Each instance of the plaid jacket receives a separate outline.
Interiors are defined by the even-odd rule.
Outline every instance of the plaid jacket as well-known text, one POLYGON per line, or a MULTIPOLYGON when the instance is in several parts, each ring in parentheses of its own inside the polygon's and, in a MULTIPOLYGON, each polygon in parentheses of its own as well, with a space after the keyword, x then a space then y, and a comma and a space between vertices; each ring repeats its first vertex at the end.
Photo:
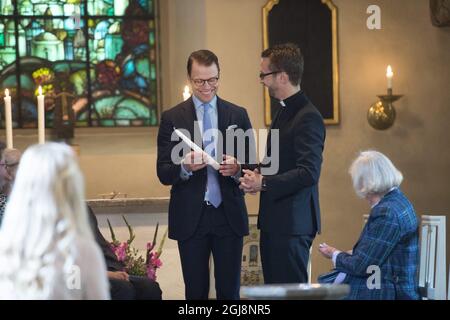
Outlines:
POLYGON ((384 196, 378 204, 372 208, 369 218, 351 254, 343 252, 336 257, 336 269, 347 274, 345 282, 350 285, 351 289, 347 299, 369 300, 386 299, 419 299, 417 270, 419 262, 418 235, 418 223, 413 206, 400 190, 396 188, 384 196), (373 270, 379 268, 379 289, 376 285, 377 277, 373 270))

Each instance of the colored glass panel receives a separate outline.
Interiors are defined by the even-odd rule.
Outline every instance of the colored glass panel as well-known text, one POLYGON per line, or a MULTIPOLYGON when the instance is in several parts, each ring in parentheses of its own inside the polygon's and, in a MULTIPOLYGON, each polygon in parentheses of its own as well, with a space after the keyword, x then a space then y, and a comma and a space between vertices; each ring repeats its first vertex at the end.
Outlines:
POLYGON ((154 16, 155 0, 87 0, 27 0, 9 1, 0 1, 0 90, 7 88, 18 97, 12 102, 16 106, 13 112, 14 126, 29 128, 36 127, 36 92, 38 85, 42 86, 45 96, 46 124, 51 126, 54 122, 53 117, 57 110, 66 110, 68 105, 75 116, 75 125, 80 126, 145 126, 157 124, 157 84, 155 20, 154 16), (127 20, 121 19, 126 15, 127 20))

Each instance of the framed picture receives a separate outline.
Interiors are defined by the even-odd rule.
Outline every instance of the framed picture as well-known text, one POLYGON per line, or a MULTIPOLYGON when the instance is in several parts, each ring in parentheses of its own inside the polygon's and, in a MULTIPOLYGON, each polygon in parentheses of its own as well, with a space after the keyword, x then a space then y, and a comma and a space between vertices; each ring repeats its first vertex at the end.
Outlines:
POLYGON ((446 27, 450 26, 450 0, 430 0, 430 7, 432 24, 435 26, 440 27, 446 27))
MULTIPOLYGON (((265 49, 274 45, 289 42, 297 44, 301 48, 305 61, 305 65, 301 85, 302 89, 321 113, 326 124, 339 124, 338 50, 337 40, 337 8, 331 0, 268 0, 262 11, 263 15, 263 45, 265 49)), ((279 103, 270 97, 266 87, 264 91, 265 115, 265 124, 269 126, 279 107, 279 103)))

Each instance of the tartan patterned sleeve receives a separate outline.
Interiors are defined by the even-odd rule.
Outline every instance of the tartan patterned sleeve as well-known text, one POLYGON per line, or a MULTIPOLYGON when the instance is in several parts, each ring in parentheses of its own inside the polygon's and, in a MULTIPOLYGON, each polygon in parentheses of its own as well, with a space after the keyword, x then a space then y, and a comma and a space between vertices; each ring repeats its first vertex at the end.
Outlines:
POLYGON ((358 242, 354 247, 352 256, 344 251, 336 257, 336 268, 345 273, 357 276, 367 276, 367 268, 372 265, 381 266, 391 254, 394 248, 400 240, 401 234, 401 228, 394 212, 395 208, 383 206, 377 206, 373 208, 366 226, 363 231, 358 242))
POLYGON ((347 299, 419 299, 417 272, 419 263, 418 256, 418 221, 413 206, 398 188, 383 197, 379 203, 373 209, 357 243, 353 249, 353 255, 343 252, 337 255, 336 262, 336 269, 347 274, 345 282, 350 284, 351 290, 347 299), (376 269, 372 268, 368 269, 369 266, 378 266, 380 271, 380 287, 369 286, 368 280, 372 284, 371 276, 376 269))

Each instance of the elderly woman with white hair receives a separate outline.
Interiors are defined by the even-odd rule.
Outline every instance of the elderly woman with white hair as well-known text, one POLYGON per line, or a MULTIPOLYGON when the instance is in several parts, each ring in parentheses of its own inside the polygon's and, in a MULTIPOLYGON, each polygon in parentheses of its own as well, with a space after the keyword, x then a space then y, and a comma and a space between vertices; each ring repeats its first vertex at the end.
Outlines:
POLYGON ((371 299, 419 299, 417 272, 419 260, 418 239, 418 222, 413 206, 399 188, 403 179, 402 175, 385 155, 376 151, 365 151, 360 154, 351 166, 349 172, 352 178, 354 188, 358 196, 367 200, 371 208, 370 215, 358 241, 350 252, 343 252, 323 243, 319 247, 319 251, 326 257, 332 259, 336 272, 340 272, 334 282, 350 284, 350 292, 347 298, 360 300, 371 299))
POLYGON ((6 209, 0 234, 0 299, 109 299, 109 292, 105 262, 102 254, 93 237, 88 220, 84 198, 84 185, 83 178, 73 152, 69 146, 57 143, 49 143, 41 145, 35 145, 27 149, 21 159, 16 178, 6 209))
POLYGON ((1 152, 0 163, 0 226, 2 221, 7 201, 12 189, 20 160, 22 154, 20 150, 16 149, 5 149, 1 152))

